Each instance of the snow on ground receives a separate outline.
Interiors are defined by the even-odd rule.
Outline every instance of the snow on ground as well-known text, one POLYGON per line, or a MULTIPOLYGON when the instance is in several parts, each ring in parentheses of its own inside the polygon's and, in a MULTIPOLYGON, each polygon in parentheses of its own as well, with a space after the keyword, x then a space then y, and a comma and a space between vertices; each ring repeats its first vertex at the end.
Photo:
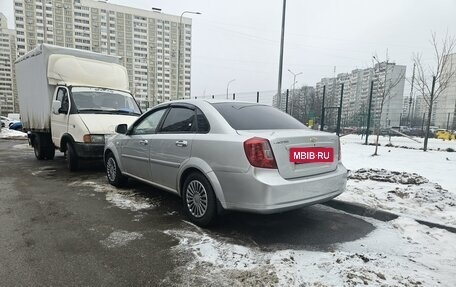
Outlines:
MULTIPOLYGON (((456 171, 456 153, 439 151, 432 151, 424 152, 420 150, 379 146, 379 156, 372 156, 375 147, 362 145, 362 139, 358 136, 351 135, 341 138, 342 150, 342 160, 345 166, 351 170, 346 191, 337 198, 344 201, 360 203, 375 208, 391 211, 398 214, 449 225, 456 226, 456 171)), ((430 146, 435 148, 438 140, 430 141, 430 146)), ((414 142, 405 137, 400 140, 414 142)))
POLYGON ((133 211, 137 211, 154 208, 158 204, 153 202, 149 198, 139 195, 130 189, 119 189, 107 183, 106 183, 101 179, 97 181, 76 181, 69 184, 69 186, 73 186, 76 187, 81 186, 92 187, 95 192, 100 192, 106 194, 106 200, 115 206, 119 208, 133 211))
POLYGON ((359 136, 350 135, 341 138, 342 154, 342 161, 347 168, 351 170, 355 170, 363 168, 382 168, 391 171, 404 171, 410 173, 416 173, 426 178, 431 182, 437 183, 450 192, 456 193, 456 179, 454 175, 456 175, 456 152, 428 151, 426 152, 419 150, 395 148, 380 146, 378 153, 381 155, 373 157, 375 146, 366 146, 362 144, 363 142, 359 136), (356 136, 356 140, 352 139, 356 136))
POLYGON ((361 203, 369 206, 420 219, 452 226, 456 226, 456 193, 449 192, 436 183, 431 183, 427 179, 416 174, 412 174, 404 172, 392 172, 380 169, 361 169, 350 172, 346 191, 337 198, 339 200, 361 203))
MULTIPOLYGON (((392 144, 393 146, 413 148, 414 149, 422 149, 424 145, 424 138, 416 137, 411 137, 415 140, 412 140, 406 137, 398 136, 379 136, 379 142, 383 147, 387 144, 392 144)), ((428 148, 432 150, 439 150, 443 151, 449 148, 456 150, 456 140, 449 141, 445 141, 441 139, 430 138, 428 142, 428 148)), ((365 139, 364 136, 361 140, 361 135, 357 135, 351 134, 352 135, 343 136, 341 139, 346 143, 364 143, 365 139)), ((368 140, 370 144, 374 144, 377 136, 369 136, 368 140)))
POLYGON ((454 286, 456 282, 455 276, 456 264, 456 235, 440 229, 431 228, 421 225, 410 219, 401 217, 389 223, 369 220, 377 229, 364 238, 351 242, 335 245, 331 251, 292 250, 292 249, 265 251, 258 248, 229 243, 229 239, 207 234, 199 228, 194 231, 176 230, 168 230, 164 233, 178 239, 179 243, 173 250, 180 258, 185 254, 191 257, 190 262, 175 271, 175 283, 181 280, 180 285, 219 286, 353 286, 361 285, 378 286, 454 286))
POLYGON ((1 128, 0 133, 0 139, 27 139, 27 134, 20 131, 13 130, 5 128, 1 128))

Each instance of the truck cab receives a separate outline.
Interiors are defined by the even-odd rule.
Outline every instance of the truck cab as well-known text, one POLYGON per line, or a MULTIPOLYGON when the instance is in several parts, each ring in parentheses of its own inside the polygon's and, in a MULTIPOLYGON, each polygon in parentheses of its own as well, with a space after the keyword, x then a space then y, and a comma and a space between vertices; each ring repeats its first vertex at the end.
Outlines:
POLYGON ((57 86, 55 92, 52 103, 51 128, 51 136, 53 145, 62 151, 67 153, 68 166, 70 170, 78 169, 79 159, 89 159, 102 158, 105 141, 105 137, 114 133, 115 127, 119 122, 126 121, 130 124, 141 114, 141 112, 133 97, 127 92, 105 88, 100 88, 77 86, 57 86))

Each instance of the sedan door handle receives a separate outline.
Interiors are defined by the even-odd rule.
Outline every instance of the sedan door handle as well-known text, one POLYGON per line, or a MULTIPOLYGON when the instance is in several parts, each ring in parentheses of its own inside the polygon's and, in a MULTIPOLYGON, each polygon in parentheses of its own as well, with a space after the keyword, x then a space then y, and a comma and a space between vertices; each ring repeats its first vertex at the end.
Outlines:
POLYGON ((140 140, 139 143, 141 145, 148 145, 148 140, 140 140))
POLYGON ((181 147, 186 147, 187 145, 187 141, 183 140, 176 141, 176 146, 181 147))

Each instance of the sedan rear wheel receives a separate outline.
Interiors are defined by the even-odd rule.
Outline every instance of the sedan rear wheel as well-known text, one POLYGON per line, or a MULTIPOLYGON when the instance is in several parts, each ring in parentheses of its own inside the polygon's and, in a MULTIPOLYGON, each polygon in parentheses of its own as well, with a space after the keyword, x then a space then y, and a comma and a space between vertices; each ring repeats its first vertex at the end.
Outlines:
POLYGON ((113 154, 109 153, 106 157, 106 163, 105 161, 106 167, 106 171, 108 182, 112 185, 118 187, 124 186, 127 182, 127 178, 124 176, 122 174, 116 160, 115 159, 113 154))
POLYGON ((195 172, 190 174, 186 179, 183 186, 183 203, 185 211, 192 222, 202 227, 208 226, 214 223, 216 218, 216 199, 212 187, 206 177, 200 173, 195 172))

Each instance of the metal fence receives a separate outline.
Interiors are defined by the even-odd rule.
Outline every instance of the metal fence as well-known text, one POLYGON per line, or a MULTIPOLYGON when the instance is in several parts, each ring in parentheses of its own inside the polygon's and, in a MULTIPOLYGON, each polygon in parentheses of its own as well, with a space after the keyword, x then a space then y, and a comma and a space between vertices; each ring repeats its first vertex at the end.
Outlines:
MULTIPOLYGON (((278 103, 276 90, 264 90, 262 91, 242 92, 208 95, 201 97, 191 97, 197 99, 233 100, 238 101, 256 102, 274 106, 286 112, 308 126, 313 128, 341 134, 350 133, 373 133, 376 127, 380 129, 382 133, 387 133, 390 128, 403 128, 408 133, 418 136, 423 136, 428 115, 426 111, 423 114, 418 116, 402 113, 403 105, 385 108, 380 119, 378 113, 378 103, 374 100, 369 114, 368 102, 362 105, 362 109, 357 112, 349 113, 344 107, 346 103, 343 98, 343 91, 334 99, 324 98, 322 93, 318 94, 317 93, 306 95, 298 99, 299 91, 283 90, 281 96, 281 104, 278 103), (394 126, 389 122, 388 115, 396 114, 396 123, 394 126)), ((447 121, 435 128, 439 128, 451 130, 456 130, 456 112, 452 112, 433 110, 432 119, 444 115, 447 121)))

